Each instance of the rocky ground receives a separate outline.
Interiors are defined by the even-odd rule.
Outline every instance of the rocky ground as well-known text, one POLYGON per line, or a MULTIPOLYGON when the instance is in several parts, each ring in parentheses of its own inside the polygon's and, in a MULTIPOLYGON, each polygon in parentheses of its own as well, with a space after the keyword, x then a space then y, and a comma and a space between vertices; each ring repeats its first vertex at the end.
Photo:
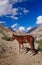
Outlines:
MULTIPOLYGON (((42 65, 42 52, 38 51, 39 52, 35 55, 32 55, 29 53, 30 51, 27 53, 19 53, 19 49, 18 42, 16 40, 12 42, 10 41, 6 41, 1 39, 2 35, 0 33, 0 65, 42 65)), ((23 46, 27 47, 25 46, 29 47, 29 45, 28 46, 27 44, 23 46)))

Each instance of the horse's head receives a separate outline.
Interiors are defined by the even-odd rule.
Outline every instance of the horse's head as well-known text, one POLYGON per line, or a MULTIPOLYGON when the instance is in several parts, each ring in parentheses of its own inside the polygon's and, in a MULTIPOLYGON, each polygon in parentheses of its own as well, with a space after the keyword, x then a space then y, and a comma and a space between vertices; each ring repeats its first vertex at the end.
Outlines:
POLYGON ((15 37, 15 35, 13 33, 12 36, 11 41, 14 41, 15 37))

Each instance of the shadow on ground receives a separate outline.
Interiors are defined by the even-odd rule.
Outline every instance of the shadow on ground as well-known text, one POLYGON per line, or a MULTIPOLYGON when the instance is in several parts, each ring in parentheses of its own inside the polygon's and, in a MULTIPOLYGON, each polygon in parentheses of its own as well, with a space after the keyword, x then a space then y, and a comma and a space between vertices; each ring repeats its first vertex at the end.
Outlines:
MULTIPOLYGON (((27 52, 31 51, 31 48, 25 47, 25 53, 29 53, 27 52)), ((35 55, 39 52, 39 48, 38 50, 36 49, 35 49, 35 54, 33 55, 35 55)))

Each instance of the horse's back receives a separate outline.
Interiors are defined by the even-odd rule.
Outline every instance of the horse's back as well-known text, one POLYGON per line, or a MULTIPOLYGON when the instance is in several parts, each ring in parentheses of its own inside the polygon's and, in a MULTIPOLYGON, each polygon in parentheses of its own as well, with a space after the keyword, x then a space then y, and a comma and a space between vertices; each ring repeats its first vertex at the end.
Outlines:
POLYGON ((26 42, 27 43, 31 41, 31 43, 34 39, 34 37, 30 35, 26 35, 24 36, 20 36, 18 37, 18 41, 22 42, 26 42))

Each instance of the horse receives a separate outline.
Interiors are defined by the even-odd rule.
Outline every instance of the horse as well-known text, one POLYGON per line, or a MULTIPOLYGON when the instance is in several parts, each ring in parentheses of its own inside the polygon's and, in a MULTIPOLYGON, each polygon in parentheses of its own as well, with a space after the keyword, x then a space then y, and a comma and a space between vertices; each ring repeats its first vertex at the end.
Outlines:
POLYGON ((34 40, 35 40, 33 36, 31 35, 18 35, 12 34, 11 42, 12 41, 16 39, 19 43, 19 52, 21 48, 21 45, 23 50, 24 48, 24 43, 27 44, 25 43, 29 43, 29 44, 31 48, 31 50, 34 54, 35 52, 34 40))

